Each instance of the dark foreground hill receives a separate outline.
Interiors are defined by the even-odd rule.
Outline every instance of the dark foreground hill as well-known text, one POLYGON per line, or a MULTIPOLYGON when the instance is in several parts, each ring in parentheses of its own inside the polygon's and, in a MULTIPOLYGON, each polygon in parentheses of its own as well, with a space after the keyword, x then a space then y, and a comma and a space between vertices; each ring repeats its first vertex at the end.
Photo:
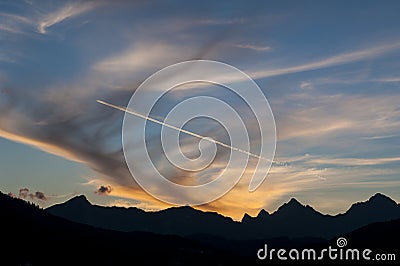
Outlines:
POLYGON ((241 258, 199 242, 177 236, 158 235, 151 233, 143 233, 137 232, 125 233, 96 228, 86 225, 71 222, 59 217, 54 216, 22 200, 13 198, 0 193, 0 210, 2 247, 1 252, 0 265, 233 265, 241 265, 241 258))

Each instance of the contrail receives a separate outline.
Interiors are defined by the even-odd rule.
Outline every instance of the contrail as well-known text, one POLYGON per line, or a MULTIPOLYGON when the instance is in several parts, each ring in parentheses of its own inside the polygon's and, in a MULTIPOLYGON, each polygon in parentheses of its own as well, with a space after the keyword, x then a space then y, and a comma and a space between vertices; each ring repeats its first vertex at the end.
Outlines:
POLYGON ((182 129, 165 123, 156 119, 152 118, 136 112, 127 108, 108 103, 101 100, 95 100, 99 103, 110 107, 119 110, 136 116, 144 119, 161 125, 175 130, 195 137, 201 139, 216 143, 217 144, 223 147, 228 148, 232 150, 237 151, 255 158, 268 161, 270 162, 272 161, 266 158, 249 152, 229 145, 219 141, 212 139, 212 138, 200 135, 187 130, 182 129))
MULTIPOLYGON (((289 165, 285 162, 276 161, 274 160, 272 161, 266 158, 249 152, 235 147, 231 146, 219 141, 213 139, 209 137, 201 136, 203 135, 198 134, 170 125, 158 120, 144 115, 124 107, 119 106, 108 103, 101 100, 95 100, 99 103, 121 111, 131 114, 144 119, 158 124, 192 136, 212 142, 213 142, 223 147, 229 148, 229 149, 243 153, 255 158, 271 162, 276 165, 283 166, 289 165)), ((326 180, 326 178, 318 174, 314 174, 318 179, 322 180, 326 180)), ((249 191, 251 186, 252 180, 249 186, 249 191)), ((258 187, 259 184, 254 186, 258 187)))

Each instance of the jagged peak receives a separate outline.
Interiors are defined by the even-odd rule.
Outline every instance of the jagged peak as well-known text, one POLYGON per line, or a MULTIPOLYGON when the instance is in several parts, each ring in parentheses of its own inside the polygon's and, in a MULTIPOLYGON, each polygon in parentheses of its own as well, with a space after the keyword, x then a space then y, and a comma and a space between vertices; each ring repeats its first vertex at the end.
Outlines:
POLYGON ((351 206, 362 205, 374 203, 389 203, 394 205, 397 204, 394 200, 387 196, 381 193, 376 193, 367 200, 365 201, 355 203, 351 206))
POLYGON ((269 216, 269 214, 266 210, 262 209, 261 209, 257 216, 257 218, 269 216))
POLYGON ((90 204, 91 206, 91 204, 88 199, 87 199, 85 195, 81 194, 83 195, 79 195, 72 198, 65 203, 70 202, 81 202, 86 204, 90 204))
POLYGON ((256 216, 252 216, 247 213, 244 214, 241 220, 243 222, 251 220, 256 220, 254 219, 262 218, 270 216, 270 214, 265 210, 263 209, 262 208, 256 216))
POLYGON ((303 207, 305 206, 296 199, 295 198, 291 198, 289 202, 285 204, 290 205, 298 205, 302 207, 303 207))
POLYGON ((397 207, 398 205, 394 200, 387 196, 381 193, 376 193, 367 200, 365 201, 359 202, 352 204, 348 210, 345 212, 348 213, 355 210, 361 210, 370 206, 381 208, 384 206, 390 206, 397 207))
POLYGON ((249 215, 250 214, 245 213, 242 218, 241 221, 242 222, 244 222, 250 220, 255 218, 249 215))
POLYGON ((295 198, 291 198, 290 200, 279 207, 273 214, 274 215, 280 213, 287 213, 287 212, 291 213, 295 212, 295 213, 300 210, 313 209, 308 206, 306 206, 301 203, 296 199, 295 198))
POLYGON ((377 193, 370 197, 368 201, 389 201, 395 203, 397 203, 389 197, 383 194, 378 192, 379 193, 377 193))

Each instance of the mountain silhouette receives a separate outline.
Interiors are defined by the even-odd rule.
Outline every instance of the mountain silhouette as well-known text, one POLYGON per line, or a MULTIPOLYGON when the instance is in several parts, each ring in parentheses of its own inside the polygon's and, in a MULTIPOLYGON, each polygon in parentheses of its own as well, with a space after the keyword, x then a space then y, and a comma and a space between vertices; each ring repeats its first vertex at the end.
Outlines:
MULTIPOLYGON (((26 201, 8 196, 0 192, 0 218, 2 222, 1 231, 2 248, 1 255, 1 265, 137 265, 240 265, 244 263, 241 257, 231 253, 191 239, 187 239, 177 236, 158 235, 152 233, 111 231, 69 221, 51 214, 26 201)), ((76 206, 91 206, 84 197, 80 195, 68 203, 76 206)))
POLYGON ((255 218, 245 214, 241 222, 238 222, 214 212, 205 212, 188 207, 176 207, 154 212, 146 212, 138 208, 108 207, 93 205, 83 196, 76 197, 64 203, 52 206, 46 209, 49 213, 72 221, 106 229, 128 232, 137 231, 177 235, 181 236, 206 235, 238 240, 276 238, 282 237, 299 238, 320 238, 329 239, 338 235, 344 234, 371 223, 387 221, 400 218, 400 206, 387 196, 377 193, 367 201, 353 204, 345 213, 333 216, 320 213, 310 206, 302 204, 294 198, 281 206, 271 214, 262 209, 255 218))
MULTIPOLYGON (((336 239, 340 236, 345 236, 351 248, 362 247, 384 252, 397 252, 400 247, 400 219, 373 223, 344 234, 336 235, 328 240, 319 238, 308 237, 292 238, 287 236, 271 238, 263 238, 233 239, 232 235, 226 238, 213 234, 193 234, 189 237, 141 232, 125 232, 108 230, 66 220, 23 200, 14 198, 0 193, 0 218, 2 222, 2 265, 180 265, 259 265, 260 261, 256 260, 256 252, 267 243, 269 248, 315 248, 319 250, 336 244, 336 239)), ((242 222, 235 222, 218 214, 199 211, 188 207, 172 208, 157 212, 148 212, 135 208, 126 208, 94 206, 83 196, 79 196, 52 208, 69 210, 72 214, 79 211, 74 217, 91 221, 94 214, 108 219, 108 215, 116 212, 120 213, 110 225, 116 225, 121 217, 131 216, 150 221, 157 219, 163 231, 195 232, 199 224, 214 221, 220 223, 217 228, 226 223, 245 233, 249 223, 257 222, 264 225, 271 220, 282 221, 291 217, 306 214, 333 219, 341 219, 347 215, 368 214, 368 210, 375 210, 379 207, 382 214, 399 206, 386 196, 378 194, 365 202, 354 204, 346 213, 335 216, 322 215, 310 207, 293 200, 281 206, 276 212, 269 214, 263 210, 255 217, 245 216, 242 222), (186 220, 177 224, 195 224, 189 229, 178 229, 173 223, 181 219, 186 220), (91 210, 85 215, 84 210, 91 210)), ((310 261, 296 262, 297 265, 309 265, 310 261)), ((213 227, 213 223, 199 228, 203 230, 213 227)), ((314 265, 326 264, 326 261, 314 262, 314 265)), ((274 265, 286 263, 281 261, 272 261, 274 265)), ((380 219, 381 215, 373 214, 373 219, 380 219)))
POLYGON ((105 207, 93 205, 83 196, 78 196, 64 203, 52 206, 46 209, 51 214, 62 217, 75 222, 86 224, 101 228, 126 232, 134 231, 138 231, 185 236, 200 233, 225 236, 238 229, 240 224, 227 217, 211 212, 204 212, 187 206, 181 207, 175 207, 156 212, 146 212, 140 209, 133 207, 129 208, 119 207, 105 207))
POLYGON ((389 220, 395 218, 399 211, 399 205, 394 201, 390 198, 380 193, 378 193, 373 196, 367 201, 353 204, 348 211, 344 215, 339 215, 347 218, 348 223, 356 221, 360 223, 367 220, 371 220, 375 222, 389 220))

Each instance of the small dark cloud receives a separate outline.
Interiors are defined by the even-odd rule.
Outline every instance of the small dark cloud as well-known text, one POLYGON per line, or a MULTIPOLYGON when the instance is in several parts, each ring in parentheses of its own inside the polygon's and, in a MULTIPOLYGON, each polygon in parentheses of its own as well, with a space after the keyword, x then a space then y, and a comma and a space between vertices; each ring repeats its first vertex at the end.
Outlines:
POLYGON ((48 200, 47 199, 47 198, 43 192, 38 191, 34 193, 35 194, 31 193, 29 195, 30 199, 32 200, 36 200, 36 199, 44 201, 48 200))
POLYGON ((28 195, 29 191, 29 189, 27 188, 20 188, 19 191, 18 197, 21 198, 25 199, 28 195))
POLYGON ((37 191, 36 193, 35 191, 35 198, 41 200, 45 201, 46 199, 47 201, 47 198, 43 192, 41 192, 37 191))
POLYGON ((108 185, 107 186, 103 186, 103 185, 99 187, 95 193, 101 195, 103 195, 111 193, 112 189, 112 187, 108 185))

